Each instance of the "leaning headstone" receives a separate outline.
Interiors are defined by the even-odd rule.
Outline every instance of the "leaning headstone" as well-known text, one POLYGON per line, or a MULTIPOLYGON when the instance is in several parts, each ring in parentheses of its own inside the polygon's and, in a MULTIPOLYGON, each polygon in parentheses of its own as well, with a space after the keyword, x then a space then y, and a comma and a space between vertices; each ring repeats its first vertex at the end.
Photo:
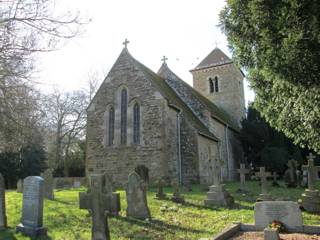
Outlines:
POLYGON ((44 173, 41 174, 41 176, 44 180, 44 197, 51 200, 54 200, 54 184, 53 171, 50 169, 46 169, 44 173))
POLYGON ((310 153, 308 157, 308 165, 304 166, 302 166, 302 169, 308 171, 308 187, 302 195, 301 201, 300 199, 299 202, 304 209, 309 212, 314 213, 320 213, 320 195, 319 191, 315 188, 315 184, 317 177, 318 173, 320 170, 320 166, 314 166, 314 160, 315 156, 314 156, 310 153))
POLYGON ((104 191, 106 194, 108 198, 109 207, 108 210, 108 214, 112 216, 118 216, 120 211, 121 211, 120 198, 120 193, 118 193, 114 192, 114 188, 112 180, 110 176, 106 173, 103 174, 104 178, 103 185, 104 191))
POLYGON ((274 221, 278 221, 282 223, 287 230, 296 231, 301 231, 303 224, 302 218, 302 214, 298 204, 296 202, 288 201, 265 201, 261 202, 256 202, 254 209, 254 213, 255 225, 258 230, 262 230, 267 227, 274 221))
POLYGON ((5 184, 4 179, 1 173, 0 175, 0 230, 4 230, 7 226, 6 208, 5 199, 5 184))
POLYGON ((207 206, 229 206, 233 205, 234 201, 233 197, 228 193, 223 184, 220 183, 220 177, 219 179, 221 169, 218 158, 213 161, 213 178, 214 184, 210 186, 209 191, 208 193, 207 191, 207 199, 204 200, 204 204, 207 206))
POLYGON ((163 177, 162 179, 161 177, 158 181, 158 190, 156 195, 156 199, 162 200, 160 199, 166 199, 166 194, 165 194, 163 189, 165 184, 163 177))
POLYGON ((258 200, 257 198, 257 201, 266 201, 271 200, 271 197, 268 192, 267 187, 267 172, 265 171, 265 167, 260 167, 260 172, 255 174, 260 178, 261 191, 261 195, 260 193, 258 200))
POLYGON ((23 191, 23 182, 20 178, 17 183, 17 193, 22 193, 23 191))
POLYGON ((241 163, 240 165, 240 169, 237 170, 240 175, 240 186, 238 190, 238 192, 245 193, 249 192, 248 191, 245 185, 246 173, 247 175, 250 171, 250 170, 245 168, 245 164, 241 163))
POLYGON ((177 182, 174 182, 172 185, 173 191, 173 195, 171 199, 174 202, 179 203, 183 203, 181 204, 185 203, 184 197, 182 196, 180 192, 179 185, 177 182))
POLYGON ((149 207, 148 209, 146 190, 147 192, 147 186, 146 182, 141 179, 139 175, 135 172, 134 172, 129 175, 128 180, 128 184, 127 182, 126 186, 127 208, 126 211, 127 216, 139 219, 146 219, 151 217, 149 207))
POLYGON ((43 225, 43 213, 44 185, 44 181, 41 177, 37 176, 30 176, 25 178, 23 184, 23 202, 21 223, 16 227, 17 232, 20 232, 25 235, 35 238, 41 236, 46 236, 47 230, 43 225))
POLYGON ((294 188, 298 186, 298 178, 296 173, 297 169, 297 161, 292 159, 293 160, 289 160, 287 165, 288 167, 289 168, 285 171, 284 178, 285 183, 288 188, 294 187, 294 188))
POLYGON ((107 214, 109 207, 108 205, 111 204, 108 201, 109 199, 103 188, 104 176, 103 174, 99 174, 95 175, 90 175, 90 188, 87 193, 83 192, 79 193, 79 201, 80 209, 88 209, 92 217, 92 235, 91 240, 109 240, 110 237, 107 218, 107 214))
POLYGON ((138 165, 135 169, 135 171, 145 183, 149 184, 149 169, 144 165, 138 165))

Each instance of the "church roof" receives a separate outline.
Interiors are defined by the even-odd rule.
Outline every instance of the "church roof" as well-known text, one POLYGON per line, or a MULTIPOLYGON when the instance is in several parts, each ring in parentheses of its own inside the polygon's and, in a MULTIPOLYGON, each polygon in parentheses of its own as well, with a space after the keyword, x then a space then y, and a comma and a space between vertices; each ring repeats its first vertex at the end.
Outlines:
POLYGON ((232 119, 230 115, 223 110, 217 106, 211 101, 204 96, 181 79, 168 67, 166 63, 163 63, 158 72, 158 73, 162 78, 166 79, 171 88, 175 89, 175 91, 183 101, 188 103, 188 105, 194 113, 197 113, 197 117, 201 119, 203 118, 202 113, 204 110, 208 110, 211 114, 211 117, 215 118, 219 121, 227 125, 236 131, 240 131, 238 124, 232 119))
POLYGON ((183 112, 196 128, 200 134, 207 136, 216 141, 220 141, 218 139, 208 128, 192 111, 188 106, 168 84, 162 77, 158 75, 138 61, 131 56, 127 50, 126 52, 128 55, 133 61, 138 68, 143 72, 146 77, 152 81, 156 87, 163 95, 167 100, 169 104, 176 107, 177 108, 181 109, 183 112))
POLYGON ((213 51, 208 54, 195 68, 190 71, 192 71, 201 70, 199 69, 207 68, 215 66, 217 66, 232 63, 232 60, 224 53, 218 48, 216 47, 213 51))

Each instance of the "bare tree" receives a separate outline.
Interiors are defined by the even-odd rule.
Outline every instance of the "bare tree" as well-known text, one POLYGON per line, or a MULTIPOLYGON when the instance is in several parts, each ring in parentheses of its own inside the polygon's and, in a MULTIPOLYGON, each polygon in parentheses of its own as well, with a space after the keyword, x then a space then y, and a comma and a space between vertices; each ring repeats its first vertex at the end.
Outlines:
POLYGON ((69 167, 68 163, 70 152, 75 141, 84 137, 85 133, 86 119, 86 108, 88 104, 88 95, 83 91, 77 91, 70 93, 63 93, 56 89, 53 93, 45 97, 43 106, 46 113, 45 124, 49 132, 48 132, 52 139, 51 143, 52 149, 48 151, 51 153, 51 166, 55 168, 63 165, 64 172, 64 176, 68 176, 68 171, 69 167))

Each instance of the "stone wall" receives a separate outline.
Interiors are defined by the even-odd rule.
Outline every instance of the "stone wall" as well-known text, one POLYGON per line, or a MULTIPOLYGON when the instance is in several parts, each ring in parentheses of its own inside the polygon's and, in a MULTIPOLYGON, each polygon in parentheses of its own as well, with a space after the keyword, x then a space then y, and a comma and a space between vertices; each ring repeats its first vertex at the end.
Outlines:
POLYGON ((245 105, 243 80, 243 76, 240 70, 235 67, 234 64, 227 64, 219 66, 198 70, 192 72, 193 76, 193 87, 209 99, 219 107, 226 111, 234 120, 240 124, 241 119, 245 118, 245 105), (210 93, 209 82, 209 77, 215 78, 213 77, 218 76, 219 92, 210 93))

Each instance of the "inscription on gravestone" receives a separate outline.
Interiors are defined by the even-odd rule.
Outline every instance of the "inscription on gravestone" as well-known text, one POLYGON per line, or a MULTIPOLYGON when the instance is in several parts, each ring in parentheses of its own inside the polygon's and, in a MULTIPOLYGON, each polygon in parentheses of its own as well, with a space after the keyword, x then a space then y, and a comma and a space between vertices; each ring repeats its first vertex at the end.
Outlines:
POLYGON ((274 220, 282 222, 287 229, 295 230, 299 230, 302 226, 302 216, 301 211, 298 204, 294 202, 290 201, 264 201, 256 203, 254 210, 255 224, 256 227, 261 230, 268 226, 274 220))
POLYGON ((29 236, 34 237, 46 235, 46 228, 43 227, 43 208, 44 182, 42 178, 37 176, 31 176, 24 179, 23 198, 23 202, 21 223, 17 227, 17 231, 29 236))

